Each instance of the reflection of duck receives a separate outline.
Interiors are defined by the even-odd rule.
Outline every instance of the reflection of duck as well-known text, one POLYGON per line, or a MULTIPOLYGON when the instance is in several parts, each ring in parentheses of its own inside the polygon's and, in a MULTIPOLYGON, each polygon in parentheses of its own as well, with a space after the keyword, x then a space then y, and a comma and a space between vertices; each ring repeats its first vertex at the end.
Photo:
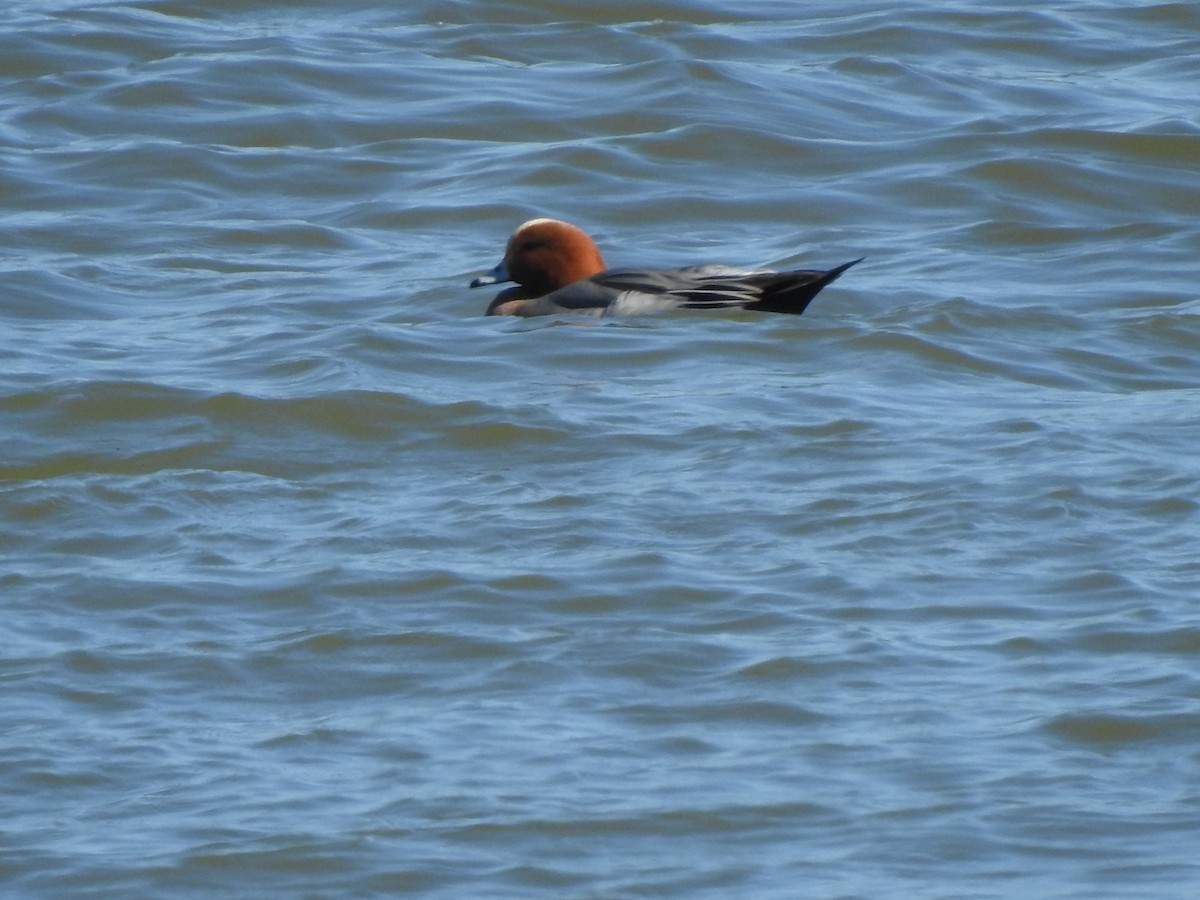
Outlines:
POLYGON ((606 314, 634 314, 680 309, 724 309, 735 308, 800 315, 818 292, 861 258, 829 270, 746 271, 716 264, 664 270, 628 268, 606 269, 603 259, 591 236, 578 227, 555 219, 537 218, 523 224, 510 236, 503 261, 486 275, 472 281, 471 287, 514 281, 517 285, 501 291, 487 308, 487 315, 535 316, 559 313, 606 314))

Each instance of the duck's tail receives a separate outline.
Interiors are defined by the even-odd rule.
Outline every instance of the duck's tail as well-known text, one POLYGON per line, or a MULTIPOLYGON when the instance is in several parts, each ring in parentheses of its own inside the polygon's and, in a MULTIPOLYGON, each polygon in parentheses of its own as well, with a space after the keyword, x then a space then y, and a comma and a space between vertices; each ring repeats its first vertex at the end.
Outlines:
POLYGON ((756 283, 761 290, 760 299, 746 305, 744 309, 798 315, 802 314, 815 296, 827 285, 833 281, 849 268, 862 261, 863 257, 826 271, 814 270, 796 270, 755 276, 762 279, 756 283))

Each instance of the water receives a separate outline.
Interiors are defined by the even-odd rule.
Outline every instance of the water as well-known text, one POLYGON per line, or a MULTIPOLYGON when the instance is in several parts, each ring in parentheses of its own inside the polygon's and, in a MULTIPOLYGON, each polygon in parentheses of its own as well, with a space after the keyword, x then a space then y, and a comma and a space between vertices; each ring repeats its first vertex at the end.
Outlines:
POLYGON ((327 3, 27 2, 0 11, 0 348, 0 594, 3 598, 0 879, 6 897, 830 897, 1188 897, 1200 890, 1200 614, 1197 610, 1200 184, 1200 8, 1191 3, 607 3, 327 3), (533 214, 566 217, 596 234, 611 264, 824 266, 868 256, 798 318, 739 314, 602 321, 581 327, 480 317, 489 297, 464 285, 496 262, 509 230, 533 214))

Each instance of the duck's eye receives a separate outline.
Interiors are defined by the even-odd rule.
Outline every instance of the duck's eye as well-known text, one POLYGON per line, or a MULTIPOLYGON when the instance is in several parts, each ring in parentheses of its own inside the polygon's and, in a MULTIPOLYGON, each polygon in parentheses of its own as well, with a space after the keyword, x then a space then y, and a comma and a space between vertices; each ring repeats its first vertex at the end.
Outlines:
POLYGON ((545 246, 545 242, 536 240, 529 240, 521 244, 520 249, 525 252, 533 251, 542 247, 545 246))

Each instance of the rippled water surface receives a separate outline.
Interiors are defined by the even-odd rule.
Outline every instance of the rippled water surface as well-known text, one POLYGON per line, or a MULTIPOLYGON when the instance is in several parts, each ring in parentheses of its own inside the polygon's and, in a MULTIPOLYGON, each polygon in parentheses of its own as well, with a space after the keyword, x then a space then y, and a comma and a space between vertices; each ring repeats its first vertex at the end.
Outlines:
POLYGON ((1190 897, 1200 890, 1200 276, 1200 6, 1191 2, 610 2, 23 2, 0 10, 0 685, 0 883, 5 897, 867 898, 1190 897), (489 298, 465 285, 497 261, 509 230, 534 214, 569 218, 595 234, 611 264, 825 266, 867 256, 798 318, 745 313, 566 322, 482 317, 489 298))

